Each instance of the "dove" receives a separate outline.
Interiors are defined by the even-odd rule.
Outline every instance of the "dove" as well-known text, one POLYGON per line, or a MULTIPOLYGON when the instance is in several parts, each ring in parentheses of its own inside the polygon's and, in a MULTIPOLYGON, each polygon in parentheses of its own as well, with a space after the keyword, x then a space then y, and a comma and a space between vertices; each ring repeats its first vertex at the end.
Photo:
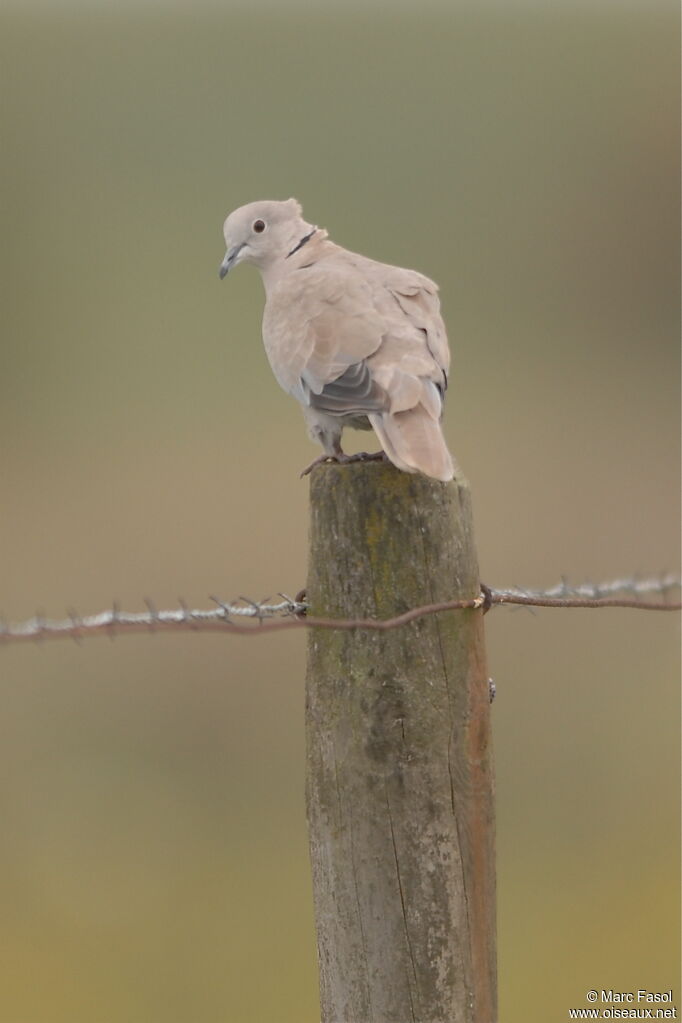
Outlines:
POLYGON ((224 222, 226 253, 218 274, 222 280, 239 263, 253 263, 261 273, 265 291, 262 331, 266 354, 279 385, 301 403, 310 438, 320 444, 324 451, 301 475, 323 461, 347 462, 387 457, 398 469, 444 481, 451 480, 457 468, 442 436, 441 421, 451 359, 436 284, 418 272, 378 262, 334 244, 325 230, 307 222, 296 199, 257 201, 235 209, 224 222), (346 427, 375 430, 383 451, 374 454, 345 455, 341 447, 342 430, 346 427))

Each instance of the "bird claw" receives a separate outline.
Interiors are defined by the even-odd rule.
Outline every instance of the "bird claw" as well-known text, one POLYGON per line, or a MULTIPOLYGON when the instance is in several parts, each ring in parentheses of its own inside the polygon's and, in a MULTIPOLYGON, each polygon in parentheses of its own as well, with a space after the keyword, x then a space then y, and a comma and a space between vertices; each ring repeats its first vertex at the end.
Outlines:
POLYGON ((355 454, 346 454, 342 452, 332 455, 322 454, 312 461, 300 474, 300 479, 309 474, 313 468, 320 464, 327 463, 335 463, 344 465, 356 462, 379 461, 387 462, 388 458, 383 450, 375 453, 360 452, 355 454))
POLYGON ((346 464, 354 462, 367 462, 372 461, 387 462, 389 461, 388 457, 383 450, 376 452, 361 452, 351 455, 345 455, 342 460, 343 464, 346 464))
POLYGON ((299 478, 302 478, 311 473, 312 469, 318 465, 327 462, 337 462, 340 460, 337 456, 322 454, 316 458, 305 468, 301 472, 299 478))

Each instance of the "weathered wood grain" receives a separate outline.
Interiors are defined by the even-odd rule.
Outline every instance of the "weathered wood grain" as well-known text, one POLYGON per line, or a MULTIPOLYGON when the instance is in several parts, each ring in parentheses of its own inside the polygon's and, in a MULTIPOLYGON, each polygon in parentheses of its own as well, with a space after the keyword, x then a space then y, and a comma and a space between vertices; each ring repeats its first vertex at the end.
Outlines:
MULTIPOLYGON (((389 632, 310 630, 307 679, 307 799, 318 945, 323 1023, 489 1023, 496 1021, 494 803, 489 699, 481 611, 466 609, 423 618, 389 632)), ((312 615, 347 617, 391 617, 419 604, 479 595, 479 582, 468 485, 462 480, 446 484, 401 472, 386 464, 363 463, 350 466, 324 464, 312 471, 310 553, 307 595, 312 615)))

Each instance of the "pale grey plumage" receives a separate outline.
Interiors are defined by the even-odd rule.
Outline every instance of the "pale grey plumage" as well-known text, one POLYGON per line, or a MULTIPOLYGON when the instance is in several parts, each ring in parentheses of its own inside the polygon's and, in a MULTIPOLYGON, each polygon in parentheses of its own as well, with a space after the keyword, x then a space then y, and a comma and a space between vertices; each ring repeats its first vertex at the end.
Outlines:
POLYGON ((349 251, 329 241, 326 231, 304 221, 299 203, 292 199, 285 202, 259 201, 236 209, 224 223, 227 252, 220 271, 221 278, 238 262, 252 262, 260 269, 266 293, 262 335, 271 366, 280 385, 302 404, 311 437, 321 443, 327 457, 343 458, 340 441, 344 426, 366 429, 373 427, 388 458, 400 469, 449 481, 456 470, 444 441, 440 426, 450 355, 435 283, 419 273, 381 263, 349 251))

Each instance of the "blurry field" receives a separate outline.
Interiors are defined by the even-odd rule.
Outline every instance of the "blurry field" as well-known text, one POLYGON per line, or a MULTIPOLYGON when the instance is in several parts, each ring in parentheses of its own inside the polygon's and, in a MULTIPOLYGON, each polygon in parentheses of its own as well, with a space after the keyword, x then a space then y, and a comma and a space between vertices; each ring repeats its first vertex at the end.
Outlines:
MULTIPOLYGON (((7 618, 99 610, 115 598, 126 610, 170 604, 297 591, 306 578, 307 487, 297 472, 314 455, 297 408, 273 380, 260 343, 261 284, 248 267, 218 283, 222 219, 236 205, 258 198, 300 198, 307 216, 345 246, 425 272, 440 282, 454 359, 445 433, 473 487, 482 578, 492 585, 538 585, 676 568, 679 560, 678 15, 672 4, 547 4, 253 7, 32 3, 0 4, 2 343, 0 347, 0 607, 7 618)), ((303 800, 303 634, 255 638, 208 635, 125 637, 0 649, 0 1023, 261 1023, 317 1020, 316 964, 303 800)), ((679 990, 679 632, 672 616, 619 611, 498 611, 487 618, 489 659, 498 694, 494 712, 497 775, 500 1003, 503 1023, 563 1021, 590 988, 679 990)))

